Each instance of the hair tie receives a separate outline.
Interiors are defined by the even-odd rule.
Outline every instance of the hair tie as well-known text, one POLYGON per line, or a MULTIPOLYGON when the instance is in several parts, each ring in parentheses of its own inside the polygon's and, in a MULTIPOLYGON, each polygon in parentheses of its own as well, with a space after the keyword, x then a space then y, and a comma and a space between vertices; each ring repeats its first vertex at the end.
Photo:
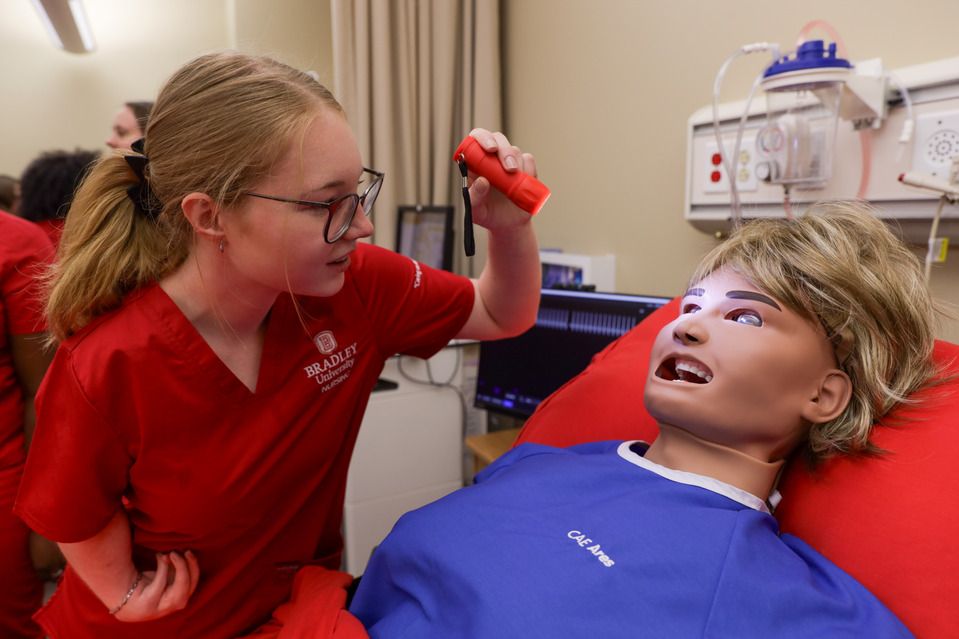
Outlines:
POLYGON ((137 212, 155 221, 162 210, 162 204, 152 191, 145 177, 145 171, 149 161, 144 152, 144 139, 141 138, 132 143, 131 148, 137 155, 125 155, 124 159, 136 175, 138 182, 127 189, 127 195, 134 205, 137 212))

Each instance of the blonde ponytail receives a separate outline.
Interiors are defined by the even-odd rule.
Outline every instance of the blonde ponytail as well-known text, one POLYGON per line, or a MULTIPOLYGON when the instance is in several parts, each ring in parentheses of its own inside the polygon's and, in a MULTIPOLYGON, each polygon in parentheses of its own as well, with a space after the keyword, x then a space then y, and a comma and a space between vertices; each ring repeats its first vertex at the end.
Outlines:
POLYGON ((76 194, 67 217, 56 265, 52 268, 46 308, 50 332, 57 339, 62 340, 78 330, 93 318, 117 306, 127 293, 156 280, 181 262, 185 256, 186 243, 177 246, 170 242, 170 229, 163 229, 163 223, 137 211, 126 190, 139 181, 122 156, 114 155, 100 160, 93 168, 76 194))
POLYGON ((157 98, 145 134, 145 180, 160 209, 155 217, 138 210, 126 192, 140 180, 120 154, 104 158, 93 169, 77 193, 67 217, 58 260, 49 277, 47 309, 49 328, 59 341, 81 329, 95 317, 118 306, 129 292, 163 278, 187 258, 195 233, 180 209, 180 202, 188 193, 206 193, 219 208, 229 207, 266 174, 299 133, 303 132, 320 109, 343 110, 327 89, 310 76, 270 58, 227 52, 204 55, 186 64, 169 79, 157 98))

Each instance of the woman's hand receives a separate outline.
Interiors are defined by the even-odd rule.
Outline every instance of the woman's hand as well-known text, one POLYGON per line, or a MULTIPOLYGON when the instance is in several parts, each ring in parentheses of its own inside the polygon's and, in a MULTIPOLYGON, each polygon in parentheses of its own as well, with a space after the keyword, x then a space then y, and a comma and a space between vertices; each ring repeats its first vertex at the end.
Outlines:
MULTIPOLYGON (((470 188, 473 222, 493 232, 529 224, 531 216, 511 202, 504 194, 492 188, 487 179, 476 175, 471 172, 470 177, 472 181, 470 188)), ((532 154, 524 153, 517 147, 511 144, 504 134, 476 127, 469 134, 488 152, 496 151, 504 170, 508 173, 524 172, 536 176, 535 160, 532 154)))
POLYGON ((157 554, 157 570, 144 572, 129 598, 114 615, 117 620, 128 622, 146 621, 159 618, 184 608, 197 587, 199 576, 199 566, 195 556, 190 550, 183 554, 173 552, 157 554))

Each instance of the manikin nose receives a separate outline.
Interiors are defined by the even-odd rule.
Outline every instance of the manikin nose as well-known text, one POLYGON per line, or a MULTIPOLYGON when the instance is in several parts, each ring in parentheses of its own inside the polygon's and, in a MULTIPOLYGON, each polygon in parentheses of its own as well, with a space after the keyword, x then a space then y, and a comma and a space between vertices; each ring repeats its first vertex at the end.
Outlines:
POLYGON ((687 320, 678 323, 674 329, 673 334, 674 340, 686 345, 700 344, 705 342, 708 338, 707 332, 699 323, 693 320, 687 320))

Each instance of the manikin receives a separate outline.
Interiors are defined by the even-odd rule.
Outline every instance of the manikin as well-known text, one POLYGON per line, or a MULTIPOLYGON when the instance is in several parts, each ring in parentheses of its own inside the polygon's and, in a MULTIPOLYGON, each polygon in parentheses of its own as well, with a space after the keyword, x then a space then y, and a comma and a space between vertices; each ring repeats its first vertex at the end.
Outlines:
POLYGON ((476 484, 404 516, 374 554, 350 608, 374 637, 909 637, 909 631, 871 593, 799 538, 780 533, 771 512, 780 498, 774 484, 786 459, 801 452, 813 463, 834 454, 881 454, 868 444, 873 423, 932 376, 933 306, 916 259, 869 210, 858 204, 826 203, 794 221, 764 221, 746 226, 704 258, 691 278, 678 317, 661 330, 652 348, 644 401, 661 428, 655 442, 601 442, 560 449, 534 444, 518 446, 479 474, 476 484))

